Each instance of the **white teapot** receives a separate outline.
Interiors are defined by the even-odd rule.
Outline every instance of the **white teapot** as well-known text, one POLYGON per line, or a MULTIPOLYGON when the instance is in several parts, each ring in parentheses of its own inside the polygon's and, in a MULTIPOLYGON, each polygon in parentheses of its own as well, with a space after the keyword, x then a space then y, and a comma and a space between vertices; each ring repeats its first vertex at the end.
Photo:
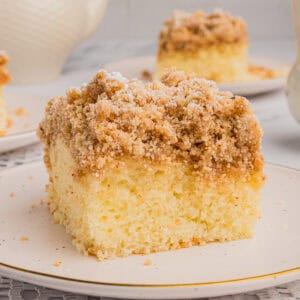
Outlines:
POLYGON ((292 8, 294 19, 296 36, 297 44, 297 54, 296 61, 289 75, 286 88, 286 91, 288 99, 289 108, 292 114, 296 120, 300 123, 300 0, 292 0, 292 8))
POLYGON ((1 0, 0 15, 0 50, 4 50, 10 58, 8 67, 12 78, 12 82, 17 83, 36 83, 49 81, 54 79, 59 76, 64 63, 71 50, 81 41, 94 31, 102 18, 106 7, 106 0, 1 0))

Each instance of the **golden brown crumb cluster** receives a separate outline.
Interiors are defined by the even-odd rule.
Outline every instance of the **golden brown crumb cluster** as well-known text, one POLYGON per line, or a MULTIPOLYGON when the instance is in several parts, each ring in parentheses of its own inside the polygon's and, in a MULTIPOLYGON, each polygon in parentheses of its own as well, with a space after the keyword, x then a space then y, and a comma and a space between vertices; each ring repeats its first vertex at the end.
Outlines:
POLYGON ((286 66, 285 66, 278 68, 273 68, 273 69, 262 66, 254 65, 249 65, 248 69, 249 75, 257 79, 270 79, 278 77, 286 77, 288 74, 290 69, 286 66))
POLYGON ((260 150, 261 130, 245 98, 238 96, 233 96, 231 92, 220 92, 215 83, 187 75, 183 72, 169 70, 162 78, 162 82, 144 83, 135 79, 129 81, 117 73, 109 74, 101 69, 90 83, 79 90, 75 89, 69 90, 66 96, 53 98, 48 103, 44 120, 40 124, 38 132, 40 138, 46 145, 46 161, 47 159, 47 147, 60 137, 66 142, 78 164, 80 171, 89 170, 101 170, 107 161, 112 161, 112 158, 131 157, 138 159, 148 159, 158 162, 170 162, 183 161, 191 165, 195 170, 206 171, 210 177, 221 172, 234 171, 250 173, 261 169, 262 163, 262 158, 260 150))
POLYGON ((4 85, 5 84, 9 81, 10 77, 9 74, 6 69, 6 65, 8 61, 8 57, 2 52, 0 50, 0 85, 4 85))
POLYGON ((247 28, 245 22, 240 18, 231 16, 230 14, 220 11, 216 11, 210 14, 207 14, 202 11, 197 11, 193 13, 189 13, 181 11, 176 11, 170 18, 166 20, 160 33, 159 42, 159 52, 178 51, 182 50, 196 52, 201 46, 223 43, 228 43, 247 42, 247 28))

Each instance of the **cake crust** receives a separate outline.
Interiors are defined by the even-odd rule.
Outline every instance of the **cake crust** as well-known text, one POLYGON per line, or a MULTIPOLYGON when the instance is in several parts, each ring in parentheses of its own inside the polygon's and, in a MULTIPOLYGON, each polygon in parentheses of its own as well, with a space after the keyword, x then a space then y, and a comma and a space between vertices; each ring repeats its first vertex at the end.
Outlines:
POLYGON ((217 44, 247 43, 247 28, 245 23, 240 17, 234 17, 228 13, 218 10, 210 14, 207 14, 200 10, 193 13, 189 13, 182 11, 175 11, 173 15, 168 19, 165 22, 159 36, 159 55, 165 52, 184 51, 193 52, 197 52, 200 47, 217 44))
POLYGON ((130 157, 149 160, 157 163, 178 161, 188 163, 194 171, 199 171, 210 179, 230 173, 244 174, 246 180, 247 176, 262 169, 263 159, 260 150, 260 145, 262 133, 259 125, 246 99, 228 92, 220 92, 215 83, 203 79, 195 78, 180 71, 170 70, 164 74, 161 82, 145 83, 138 80, 128 80, 117 74, 110 74, 101 69, 89 84, 80 89, 70 89, 65 96, 54 98, 48 103, 44 120, 40 123, 38 134, 40 138, 46 145, 46 163, 47 159, 47 149, 58 137, 62 138, 71 150, 72 154, 78 165, 78 174, 90 171, 101 172, 104 168, 105 164, 121 157, 130 157))

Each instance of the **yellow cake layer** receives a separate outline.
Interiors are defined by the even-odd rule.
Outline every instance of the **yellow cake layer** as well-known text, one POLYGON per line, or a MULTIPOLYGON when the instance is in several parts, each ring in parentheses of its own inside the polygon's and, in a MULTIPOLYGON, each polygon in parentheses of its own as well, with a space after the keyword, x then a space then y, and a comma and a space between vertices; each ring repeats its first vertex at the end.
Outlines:
POLYGON ((49 206, 56 222, 63 224, 72 238, 74 243, 82 252, 95 255, 100 260, 117 256, 127 256, 131 254, 140 254, 180 248, 215 241, 227 241, 252 237, 260 212, 260 189, 263 182, 263 177, 261 173, 254 174, 246 183, 241 176, 230 176, 224 185, 219 180, 208 181, 201 178, 201 174, 195 175, 187 165, 179 162, 158 164, 150 161, 125 158, 119 159, 119 168, 109 162, 99 175, 91 172, 84 175, 77 172, 78 168, 67 146, 60 138, 49 146, 49 160, 48 165, 50 180, 48 191, 49 206))
POLYGON ((248 45, 245 43, 232 43, 228 44, 222 43, 224 44, 217 44, 201 47, 196 53, 183 50, 179 51, 162 52, 158 55, 155 76, 156 79, 160 79, 163 72, 166 68, 175 67, 179 70, 183 70, 187 73, 194 73, 199 77, 204 78, 218 82, 227 82, 242 81, 248 79, 248 45))

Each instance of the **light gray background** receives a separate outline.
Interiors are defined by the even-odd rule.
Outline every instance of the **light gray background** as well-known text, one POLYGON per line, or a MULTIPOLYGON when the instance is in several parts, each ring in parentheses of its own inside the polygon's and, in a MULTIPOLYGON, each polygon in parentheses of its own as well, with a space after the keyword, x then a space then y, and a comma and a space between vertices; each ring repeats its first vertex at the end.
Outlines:
POLYGON ((199 9, 207 11, 212 11, 216 8, 221 8, 232 13, 232 14, 241 16, 247 21, 250 40, 250 55, 275 58, 290 63, 294 62, 295 56, 295 44, 293 22, 290 4, 290 0, 108 0, 108 7, 104 18, 100 26, 92 36, 91 36, 73 51, 65 65, 64 72, 68 72, 77 69, 98 69, 106 63, 134 56, 151 55, 155 55, 157 46, 157 40, 160 29, 163 22, 175 9, 182 9, 188 11, 193 11, 199 9), (85 64, 79 64, 79 57, 85 56, 85 64))
POLYGON ((248 23, 250 39, 256 40, 271 39, 289 39, 293 38, 293 33, 291 13, 289 0, 148 0, 108 0, 108 10, 101 26, 94 37, 96 39, 101 39, 105 40, 110 39, 126 38, 131 39, 156 39, 161 25, 164 19, 168 17, 175 9, 181 9, 189 11, 200 9, 207 11, 211 11, 218 7, 231 12, 232 14, 242 16, 248 23))

